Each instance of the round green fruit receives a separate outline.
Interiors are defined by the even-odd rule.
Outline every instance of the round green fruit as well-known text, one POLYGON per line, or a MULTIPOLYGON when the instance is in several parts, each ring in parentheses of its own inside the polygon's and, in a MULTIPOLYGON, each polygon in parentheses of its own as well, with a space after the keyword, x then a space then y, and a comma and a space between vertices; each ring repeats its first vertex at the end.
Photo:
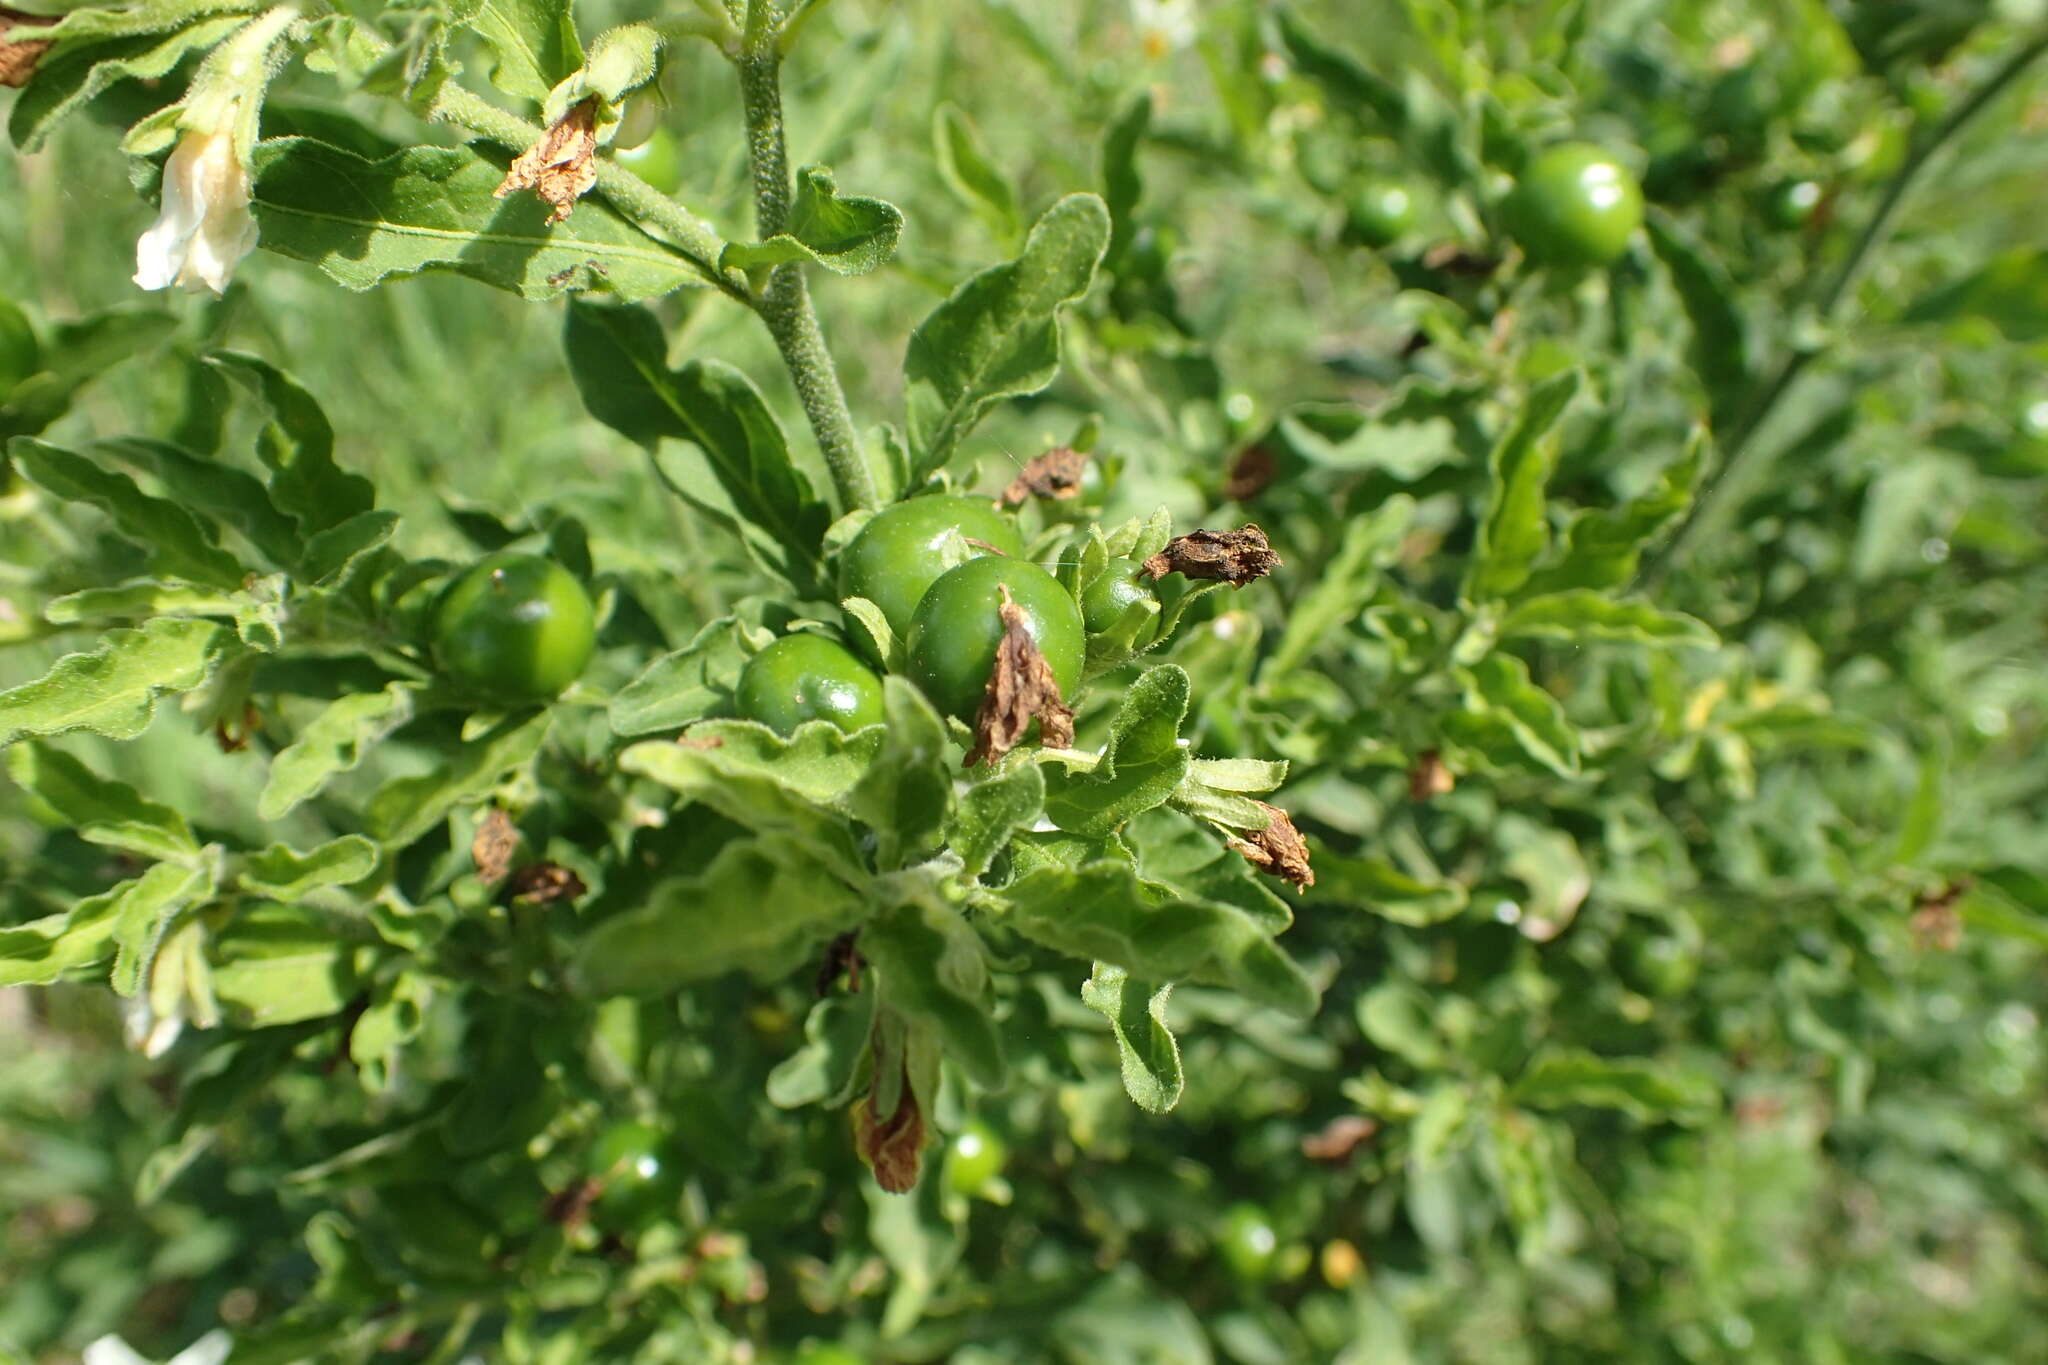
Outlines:
POLYGON ((817 635, 799 633, 780 638, 752 658, 742 672, 736 689, 739 714, 786 735, 808 720, 829 720, 847 733, 883 721, 883 696, 880 678, 844 645, 817 635))
POLYGON ((843 553, 842 574, 845 595, 866 598, 878 607, 899 637, 908 629, 919 602, 937 579, 964 559, 993 552, 1014 557, 1024 553, 1021 539, 1013 521, 986 499, 957 496, 933 496, 894 504, 875 515, 859 532, 843 553))
POLYGON ((1824 199, 1824 191, 1819 183, 1809 180, 1789 180, 1773 186, 1765 195, 1764 210, 1767 221, 1774 227, 1786 231, 1803 230, 1813 223, 1824 199))
POLYGON ((1551 148, 1532 159, 1505 204, 1509 227, 1532 260, 1559 266, 1605 266, 1620 258, 1643 222, 1644 204, 1640 186, 1631 172, 1605 150, 1587 143, 1570 143, 1551 148))
MULTIPOLYGON (((1089 635, 1096 635, 1113 627, 1131 606, 1156 599, 1153 582, 1138 563, 1124 558, 1111 558, 1104 572, 1082 591, 1081 602, 1085 626, 1089 635)), ((1150 632, 1141 630, 1139 639, 1133 641, 1134 645, 1149 642, 1150 632)))
POLYGON ((1280 1250, 1279 1237, 1265 1211, 1254 1204, 1241 1202, 1232 1205, 1224 1213, 1217 1240, 1218 1249, 1233 1274, 1246 1282, 1263 1282, 1273 1277, 1279 1260, 1280 1250))
POLYGON ((974 1195, 983 1189, 1002 1172, 1007 1160, 1007 1149, 1001 1138, 986 1125, 978 1121, 971 1121, 950 1141, 945 1164, 945 1177, 950 1188, 963 1195, 974 1195))
POLYGON ((483 559, 451 584, 439 601, 434 616, 435 651, 443 667, 450 674, 482 694, 506 702, 534 702, 554 698, 580 676, 594 651, 596 635, 593 606, 577 578, 549 560, 518 553, 500 553, 483 559))
POLYGON ((1072 594, 1044 569, 1027 561, 988 557, 971 560, 943 574, 920 600, 907 635, 906 655, 910 677, 942 711, 969 721, 981 702, 1005 629, 1000 613, 1004 589, 1024 614, 1025 626, 1051 670, 1063 697, 1070 696, 1080 681, 1086 638, 1082 613, 1072 594))
POLYGON ((638 1225, 669 1214, 682 1190, 681 1175, 671 1164, 661 1130, 644 1121, 623 1121, 606 1128, 590 1151, 588 1173, 601 1186, 595 1207, 608 1222, 638 1225))
POLYGON ((1382 248, 1396 241, 1414 229, 1417 218, 1417 206, 1411 190, 1399 181, 1375 178, 1366 184, 1351 198, 1346 224, 1349 236, 1353 241, 1371 248, 1382 248))

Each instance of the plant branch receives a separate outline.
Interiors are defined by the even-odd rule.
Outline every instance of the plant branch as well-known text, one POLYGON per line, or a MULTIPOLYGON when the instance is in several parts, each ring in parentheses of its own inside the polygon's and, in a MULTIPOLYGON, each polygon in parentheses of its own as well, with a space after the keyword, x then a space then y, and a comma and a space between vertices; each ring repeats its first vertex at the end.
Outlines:
MULTIPOLYGON (((843 508, 876 508, 882 500, 865 456, 800 264, 790 263, 776 267, 753 305, 769 330, 788 369, 832 477, 843 508)), ((738 68, 747 126, 749 158, 755 192, 758 238, 765 240, 787 229, 792 194, 780 86, 780 16, 773 0, 749 0, 738 68)))
MULTIPOLYGON (((1917 143, 1888 184, 1879 205, 1818 300, 1817 321, 1824 327, 1835 320, 1896 230, 1906 202, 1937 156, 2048 51, 2048 30, 2017 50, 1917 143)), ((1654 586, 1733 510, 1754 477, 1758 450, 1756 435, 1808 367, 1822 354, 1823 346, 1813 345, 1789 353, 1731 430, 1718 477, 1703 490, 1672 539, 1643 568, 1639 582, 1643 588, 1654 586)))

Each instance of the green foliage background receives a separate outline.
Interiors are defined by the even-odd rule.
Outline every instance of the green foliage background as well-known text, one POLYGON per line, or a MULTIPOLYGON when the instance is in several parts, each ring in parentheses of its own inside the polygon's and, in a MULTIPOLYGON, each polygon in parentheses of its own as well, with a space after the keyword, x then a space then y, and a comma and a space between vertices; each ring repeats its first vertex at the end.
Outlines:
MULTIPOLYGON (((1076 967, 1010 937, 994 997, 1009 1079, 984 1092, 949 1070, 935 1126, 981 1117, 1011 1149, 1003 1185, 968 1199, 931 1173, 912 1197, 879 1193, 824 1098, 843 1066, 807 974, 763 984, 730 974, 673 993, 555 1013, 514 921, 478 905, 418 967, 381 969, 375 1000, 401 1045, 382 1055, 327 1014, 186 1037, 160 1061, 129 1051, 104 983, 0 991, 0 1350, 55 1362, 107 1330, 160 1357, 225 1322, 248 1360, 782 1360, 821 1340, 879 1362, 2017 1361, 2037 1358, 2048 1277, 2043 945, 2048 945, 2047 307, 2039 201, 2048 165, 2048 85, 2024 75, 1930 162, 1875 253, 1856 247, 1917 145, 2044 22, 2036 4, 1354 1, 1200 4, 1195 42, 1151 42, 1122 5, 838 0, 813 19, 787 73, 792 160, 900 207, 907 228, 884 271, 811 283, 860 421, 896 413, 911 327, 1066 192, 1104 192, 1116 234, 1050 391, 997 409, 965 446, 955 481, 989 489, 1093 419, 1112 480, 1103 524, 1169 507, 1180 527, 1258 521, 1287 562, 1269 583, 1204 599, 1166 656, 1192 676, 1191 752, 1292 764, 1280 797, 1315 845, 1317 877, 1282 942, 1324 992, 1305 1022, 1198 983, 1166 1004, 1186 1090, 1159 1116, 1129 1098, 1174 1070, 1143 1006, 1106 1009, 1146 1044, 1124 1055, 1076 967), (1646 178, 1652 229, 1612 271, 1568 277, 1525 269, 1490 207, 1527 147, 1571 135, 1609 142, 1646 178), (684 1179, 651 1221, 564 1228, 547 1215, 609 1121, 650 1120, 684 1179), (1345 198, 1370 173, 1408 177, 1426 201, 1422 229, 1383 253, 1346 241, 1345 198), (1227 1204, 1267 1209, 1280 1245, 1270 1279, 1236 1276, 1217 1247, 1227 1204), (1825 190, 1812 225, 1773 228, 1759 205, 1797 177, 1825 190), (1302 1144, 1352 1114, 1376 1125, 1356 1150, 1319 1161, 1302 1144), (1409 785, 1431 749, 1457 782, 1426 802, 1409 785), (1229 482, 1251 448, 1275 475, 1256 493, 1229 482)), ((506 539, 587 527, 591 555, 672 648, 766 582, 731 539, 657 488, 645 455, 586 414, 561 346, 562 311, 441 275, 345 294, 310 266, 261 253, 222 301, 142 299, 127 279, 148 206, 133 193, 116 131, 162 101, 128 84, 0 170, 0 286, 41 328, 110 308, 161 315, 46 434, 59 445, 224 425, 222 448, 247 449, 261 422, 197 356, 225 347, 286 366, 327 411, 341 468, 370 477, 407 556, 463 559, 506 539)), ((235 754, 169 704, 135 743, 68 737, 50 746, 180 812, 205 839, 305 847, 345 832, 380 779, 432 770, 446 735, 389 744, 324 807, 262 819, 265 762, 305 714, 275 715, 235 754)), ((138 564, 100 516, 11 483, 0 529, 0 685, 24 682, 93 640, 39 625, 42 604, 138 564)), ((661 84, 684 201, 743 241, 751 203, 731 70, 704 45, 675 48, 661 84)), ((134 874, 16 783, 0 784, 0 933, 134 874)), ((804 462, 816 457, 766 333, 701 289, 659 303, 673 359, 721 358, 763 386, 804 462)), ((536 805, 535 847, 584 867, 559 792, 586 804, 609 739, 592 710, 492 794, 536 805)), ((319 128, 342 102, 303 73, 273 91, 272 131, 319 128)), ((594 683, 622 687, 649 650, 610 634, 594 683)), ((453 142, 398 110, 351 104, 377 134, 453 142)), ((1129 673, 1109 675, 1082 720, 1097 744, 1129 673)), ((623 2, 582 7, 585 35, 644 14, 623 2)), ((466 850, 475 816, 461 809, 441 848, 466 850)))

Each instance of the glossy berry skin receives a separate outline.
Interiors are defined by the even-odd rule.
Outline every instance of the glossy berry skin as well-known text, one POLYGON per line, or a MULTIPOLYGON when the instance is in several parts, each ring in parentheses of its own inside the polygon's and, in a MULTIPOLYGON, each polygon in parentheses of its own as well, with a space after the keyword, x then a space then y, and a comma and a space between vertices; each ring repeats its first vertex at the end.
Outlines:
POLYGON ((971 1196, 979 1192, 1001 1173, 1007 1159, 1007 1149, 1001 1138, 989 1127, 978 1121, 971 1121, 949 1143, 945 1166, 945 1176, 948 1186, 959 1194, 971 1196))
POLYGON ((597 639, 591 599, 574 576, 549 560, 519 553, 500 553, 485 558, 453 582, 440 598, 434 614, 434 648, 444 670, 482 695, 508 703, 538 702, 554 698, 579 677, 590 660, 597 639))
POLYGON ((1824 197, 1822 185, 1810 180, 1790 180, 1776 185, 1766 194, 1764 202, 1765 216, 1772 226, 1785 231, 1801 230, 1813 223, 1824 197))
POLYGON ((1414 196, 1406 185, 1394 180, 1374 179, 1365 184, 1351 199, 1346 224, 1350 239, 1364 246, 1377 249, 1391 244, 1413 230, 1418 216, 1414 196))
POLYGON ((1070 696, 1080 680, 1085 653, 1085 629, 1081 612, 1071 593, 1043 568, 1026 561, 986 557, 969 561, 943 574, 920 601, 908 631, 906 654, 908 675, 941 711, 970 722, 983 697, 1005 629, 1000 616, 1001 590, 1007 587, 1012 601, 1025 612, 1026 627, 1051 669, 1064 698, 1070 696))
MULTIPOLYGON (((1135 561, 1123 558, 1111 558, 1104 572, 1082 591, 1081 603, 1086 631, 1092 636, 1113 627, 1129 607, 1140 602, 1156 600, 1152 580, 1135 561)), ((1133 643, 1143 644, 1150 637, 1141 631, 1141 639, 1133 643)))
POLYGON ((867 598, 878 606, 899 638, 907 631, 919 602, 934 582, 958 562, 961 551, 951 538, 956 531, 969 557, 988 554, 975 541, 1013 557, 1023 554, 1022 541, 1013 522, 986 499, 952 496, 917 498, 892 505, 873 517, 846 548, 841 562, 845 595, 867 598))
POLYGON ((1611 264, 1623 254, 1643 222, 1644 206, 1641 188, 1632 173, 1610 154, 1592 144, 1573 143, 1550 148, 1532 159, 1505 205, 1510 229, 1532 259, 1548 265, 1595 267, 1611 264))
POLYGON ((589 1176, 602 1184, 596 1206, 603 1220, 620 1226, 636 1226, 671 1214, 682 1187, 681 1176, 669 1159, 661 1131, 647 1122, 623 1121, 606 1128, 591 1150, 588 1165, 589 1176))
POLYGON ((799 633, 780 638, 756 655, 744 668, 736 688, 739 713, 787 736, 805 721, 824 719, 849 732, 883 721, 883 696, 880 678, 844 645, 817 635, 799 633))
POLYGON ((1241 1280, 1256 1283, 1271 1279, 1276 1269, 1280 1248, 1278 1235, 1264 1210, 1248 1202, 1232 1204, 1225 1212, 1217 1234, 1218 1250, 1231 1271, 1241 1280))

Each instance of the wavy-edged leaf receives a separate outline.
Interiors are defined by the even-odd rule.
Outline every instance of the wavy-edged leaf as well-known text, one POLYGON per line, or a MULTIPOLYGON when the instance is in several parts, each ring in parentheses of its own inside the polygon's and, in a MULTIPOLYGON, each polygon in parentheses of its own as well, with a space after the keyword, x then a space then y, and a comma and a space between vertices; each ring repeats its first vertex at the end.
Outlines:
POLYGON ((1108 241, 1111 223, 1101 198, 1079 193, 1059 200, 1032 227, 1018 260, 988 269, 968 280, 926 318, 911 338, 905 361, 905 399, 913 484, 946 465, 958 444, 996 402, 1041 391, 1055 379, 1060 361, 1059 310, 1087 293, 1108 241))
POLYGON ((1337 98, 1370 127, 1394 138, 1405 133, 1409 120, 1407 100, 1398 86, 1374 73, 1359 60, 1327 42, 1303 24, 1290 7, 1283 6, 1275 10, 1279 33, 1293 63, 1337 98))
POLYGON ((1614 598, 1592 589, 1574 589, 1521 600, 1499 621, 1499 638, 1531 637, 1573 641, 1621 641, 1675 647, 1714 648, 1719 642, 1716 633, 1704 622, 1679 612, 1661 609, 1641 601, 1614 598))
POLYGON ((1000 1036, 993 1018, 986 950, 979 934, 956 912, 931 895, 914 897, 868 921, 861 929, 860 950, 876 970, 882 999, 909 1020, 928 1026, 975 1085, 984 1089, 1000 1088, 1007 1073, 1000 1036))
POLYGON ((138 628, 106 632, 97 650, 61 657, 44 677, 0 693, 0 748, 30 736, 49 737, 83 729, 122 740, 137 738, 151 722, 159 696, 191 690, 206 681, 234 646, 234 632, 214 622, 160 617, 138 628))
POLYGON ((1080 988, 1083 1002, 1107 1019, 1117 1043, 1124 1086, 1131 1099, 1145 1111, 1156 1114, 1168 1112, 1178 1103, 1185 1084, 1178 1044, 1166 1022, 1166 1009, 1172 988, 1170 984, 1154 989, 1132 979, 1124 968, 1097 961, 1090 979, 1080 988))
POLYGON ((239 587, 248 572, 234 556, 218 547, 212 526, 200 522, 181 505, 143 492, 129 476, 109 470, 73 452, 28 436, 9 443, 9 455, 20 472, 57 498, 88 504, 106 513, 125 537, 146 549, 153 572, 228 590, 239 587))
POLYGON ((1461 914, 1469 900, 1464 886, 1446 880, 1424 881, 1411 876, 1380 856, 1345 857, 1318 848, 1314 856, 1317 884, 1306 893, 1310 903, 1337 905, 1363 909, 1395 922, 1418 928, 1440 923, 1461 914))
POLYGON ((1537 1055, 1509 1091, 1513 1101, 1539 1110, 1586 1106, 1620 1110, 1642 1120, 1696 1121, 1706 1116, 1720 1101, 1712 1079, 1694 1070, 1645 1058, 1606 1058, 1578 1048, 1553 1048, 1537 1055))
MULTIPOLYGON (((152 473, 163 485, 168 496, 188 509, 209 515, 245 538, 276 566, 287 569, 298 563, 306 542, 295 521, 276 507, 263 481, 237 467, 206 458, 168 442, 130 437, 95 442, 90 449, 152 473)), ((216 370, 195 368, 194 373, 215 384, 220 391, 216 400, 224 409, 227 394, 216 370)))
POLYGON ((49 984, 74 973, 105 964, 124 937, 130 945, 127 994, 134 994, 134 964, 140 957, 142 966, 172 916, 210 889, 210 879, 198 868, 160 862, 138 877, 76 904, 70 912, 14 928, 0 929, 0 986, 49 984))
POLYGON ((805 1019, 805 1044, 770 1071, 765 1088, 766 1097, 778 1108, 791 1109, 814 1103, 835 1107, 852 1099, 867 1051, 875 1000, 873 991, 854 995, 835 995, 816 1002, 805 1019))
POLYGON ((687 646, 658 659, 610 699, 608 719, 615 735, 630 737, 677 729, 717 712, 731 710, 737 681, 752 651, 748 648, 747 627, 735 617, 724 617, 703 627, 687 646))
POLYGON ((545 220, 551 208, 534 195, 493 196, 510 162, 467 147, 416 146, 376 161, 307 138, 290 136, 257 145, 254 208, 264 248, 313 264, 340 284, 357 291, 429 271, 455 272, 532 300, 548 300, 569 291, 597 289, 627 301, 646 300, 709 281, 692 262, 638 230, 596 197, 585 198, 568 221, 550 226, 545 220))
POLYGON ((1308 658, 1314 650, 1356 617, 1374 596, 1382 569, 1393 562, 1416 508, 1413 497, 1397 493, 1369 513, 1349 519, 1338 552, 1316 571, 1314 580, 1287 611, 1287 622, 1279 643, 1261 666, 1264 677, 1285 677, 1308 658))
POLYGON ((876 865, 890 871, 935 845, 952 809, 954 777, 949 734, 943 720, 919 690, 898 676, 885 677, 883 739, 866 771, 848 797, 849 811, 873 830, 877 840, 876 865))
POLYGON ((1660 210, 1651 212, 1646 223, 1651 244, 1671 276, 1693 331, 1687 357, 1706 391, 1715 428, 1724 430, 1749 393, 1755 378, 1748 331, 1741 313, 1736 288, 1726 269, 1670 215, 1660 210))
POLYGON ((807 801, 827 806, 845 800, 869 770, 884 746, 886 726, 873 726, 849 735, 828 720, 805 722, 787 738, 754 721, 722 720, 695 725, 682 743, 653 741, 636 744, 620 754, 620 768, 682 791, 696 791, 706 769, 735 777, 754 776, 767 779, 807 801))
POLYGON ((1470 711, 1503 725, 1526 755, 1560 776, 1574 776, 1580 771, 1580 738, 1556 698, 1533 683, 1527 665, 1513 655, 1494 653, 1458 673, 1465 690, 1465 704, 1470 711))
POLYGON ((345 581, 351 571, 367 555, 383 546, 395 532, 399 521, 398 513, 384 510, 373 510, 359 514, 310 537, 300 561, 300 573, 309 587, 332 587, 345 581))
POLYGON ((413 713, 413 685, 395 681, 378 692, 351 693, 335 700, 302 730, 297 738, 273 758, 268 778, 257 802, 257 812, 264 820, 276 820, 322 789, 331 779, 356 766, 371 747, 409 720, 413 713))
POLYGON ((155 80, 169 75, 188 56, 214 46, 247 21, 247 13, 192 21, 167 33, 149 30, 89 35, 83 26, 67 26, 56 45, 37 65, 34 77, 19 94, 9 117, 9 135, 24 154, 40 151, 56 126, 117 83, 126 80, 155 80))
POLYGON ((951 102, 941 102, 932 113, 932 135, 935 161, 941 178, 957 199, 988 224, 1003 244, 1013 243, 1022 226, 1016 193, 1009 180, 995 164, 980 133, 967 113, 951 102))
POLYGON ((200 847, 182 813, 148 799, 126 784, 99 776, 70 754, 38 744, 16 746, 8 755, 8 771, 14 782, 46 803, 88 842, 161 861, 187 863, 199 858, 200 847))
POLYGON ((1069 771, 1055 767, 1046 774, 1046 814, 1063 829, 1089 837, 1108 834, 1137 815, 1161 805, 1173 795, 1187 773, 1191 757, 1179 743, 1179 729, 1190 703, 1191 684, 1185 671, 1171 664, 1151 669, 1128 689, 1113 720, 1103 754, 1091 770, 1069 771))
POLYGON ((820 582, 820 548, 832 515, 792 460, 784 433, 760 393, 740 371, 719 361, 694 361, 675 371, 667 368, 667 339, 657 318, 644 308, 573 303, 568 310, 563 337, 573 376, 587 409, 599 420, 655 454, 674 491, 696 507, 733 528, 765 567, 802 592, 820 582))
POLYGON ((332 426, 316 399, 294 378, 262 358, 242 352, 221 350, 208 353, 204 358, 250 390, 269 409, 270 418, 258 436, 257 453, 270 472, 269 492, 274 505, 292 517, 307 539, 371 510, 376 493, 368 478, 342 471, 333 460, 335 441, 332 426))
POLYGON ((364 814, 367 831, 390 850, 403 849, 440 823, 456 805, 483 797, 511 769, 525 763, 537 753, 551 725, 552 714, 544 710, 534 714, 509 716, 484 734, 447 755, 431 773, 388 781, 371 799, 364 814))
POLYGON ((1571 369, 1546 380, 1531 391, 1515 421, 1494 448, 1489 459, 1489 497, 1461 594, 1464 601, 1475 604, 1508 596, 1524 584, 1549 543, 1549 528, 1545 513, 1546 488, 1557 456, 1551 432, 1580 387, 1580 372, 1571 369))
POLYGON ((989 867, 1018 830, 1031 828, 1043 815, 1046 787, 1043 768, 1036 763, 1020 762, 968 787, 959 794, 947 830, 947 846, 962 862, 965 875, 979 878, 989 867))
POLYGON ((1642 554, 1661 535, 1675 526, 1692 504, 1695 488, 1706 462, 1709 438, 1704 427, 1695 430, 1680 458, 1668 467, 1650 489, 1619 508, 1582 512, 1566 528, 1563 548, 1555 563, 1532 576, 1521 588, 1523 594, 1545 594, 1581 588, 1602 589, 1624 586, 1634 580, 1642 554))
POLYGON ((868 273, 887 263, 894 254, 904 224, 900 211, 886 201, 868 197, 839 195, 832 172, 824 167, 808 167, 798 172, 787 231, 757 243, 728 243, 721 254, 720 267, 747 270, 807 260, 843 277, 868 273))
POLYGON ((369 876, 376 869, 380 855, 375 843, 359 835, 346 835, 301 853, 280 842, 244 858, 237 879, 239 885, 248 891, 282 901, 294 900, 326 887, 350 885, 369 876))
POLYGON ((576 31, 573 0, 480 0, 468 23, 492 48, 496 61, 489 75, 493 84, 511 97, 537 102, 545 101, 554 87, 584 63, 584 53, 576 31))

